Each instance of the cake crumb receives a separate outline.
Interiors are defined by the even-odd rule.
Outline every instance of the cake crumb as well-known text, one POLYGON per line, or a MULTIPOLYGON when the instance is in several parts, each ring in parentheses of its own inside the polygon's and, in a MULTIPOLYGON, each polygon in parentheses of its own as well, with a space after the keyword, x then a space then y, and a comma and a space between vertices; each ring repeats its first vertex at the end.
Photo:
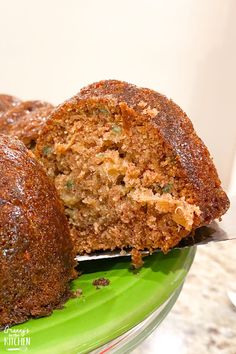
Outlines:
POLYGON ((75 297, 79 297, 77 298, 81 297, 83 293, 82 289, 78 288, 80 289, 75 290, 74 293, 75 297))
POLYGON ((101 278, 95 279, 92 283, 92 285, 96 287, 96 289, 100 289, 100 287, 108 286, 110 284, 110 280, 103 277, 101 278))
POLYGON ((136 270, 137 269, 138 269, 142 267, 144 262, 143 263, 142 256, 142 255, 140 251, 136 249, 133 248, 131 252, 131 258, 132 264, 136 270))

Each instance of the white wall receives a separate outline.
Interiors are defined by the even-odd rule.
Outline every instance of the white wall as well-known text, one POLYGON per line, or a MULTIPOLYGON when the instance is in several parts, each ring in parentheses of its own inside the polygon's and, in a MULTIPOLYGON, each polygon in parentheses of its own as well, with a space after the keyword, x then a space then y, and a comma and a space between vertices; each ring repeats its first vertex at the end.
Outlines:
POLYGON ((110 78, 120 79, 155 89, 174 99, 190 116, 199 134, 210 148, 224 185, 228 184, 236 138, 236 125, 234 117, 236 70, 236 1, 232 0, 113 0, 7 0, 0 0, 0 92, 13 94, 26 99, 40 98, 58 103, 74 94, 84 85, 101 79, 110 78))

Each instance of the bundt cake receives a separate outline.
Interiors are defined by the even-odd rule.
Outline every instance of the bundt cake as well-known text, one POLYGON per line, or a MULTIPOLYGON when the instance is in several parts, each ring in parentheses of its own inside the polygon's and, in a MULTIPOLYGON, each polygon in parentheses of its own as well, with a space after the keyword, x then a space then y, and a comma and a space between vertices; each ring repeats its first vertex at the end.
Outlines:
POLYGON ((4 94, 0 94, 0 118, 2 114, 8 110, 16 106, 20 103, 21 103, 21 100, 13 96, 4 94))
MULTIPOLYGON (((53 109, 52 105, 46 102, 40 101, 26 101, 12 105, 6 110, 7 105, 5 103, 5 112, 1 114, 0 125, 0 133, 17 137, 30 149, 34 148, 38 136, 48 117, 53 109)), ((1 96, 0 98, 0 109, 1 107, 1 96)), ((12 102, 17 102, 12 99, 12 102)))
POLYGON ((145 88, 140 88, 124 82, 109 80, 92 84, 54 110, 39 136, 36 147, 36 154, 46 168, 48 174, 54 181, 57 190, 64 204, 66 214, 69 220, 72 238, 78 253, 87 253, 98 250, 132 248, 133 263, 139 264, 139 250, 147 249, 151 251, 158 248, 165 252, 176 245, 198 227, 209 223, 224 214, 229 206, 229 201, 221 186, 218 175, 206 146, 196 134, 189 118, 173 101, 158 93, 145 88))
POLYGON ((38 317, 48 315, 56 308, 60 306, 70 297, 69 282, 75 275, 74 270, 74 258, 67 220, 64 214, 63 206, 57 195, 55 188, 39 164, 23 144, 14 138, 1 135, 0 140, 0 273, 0 328, 22 322, 31 317, 38 317))

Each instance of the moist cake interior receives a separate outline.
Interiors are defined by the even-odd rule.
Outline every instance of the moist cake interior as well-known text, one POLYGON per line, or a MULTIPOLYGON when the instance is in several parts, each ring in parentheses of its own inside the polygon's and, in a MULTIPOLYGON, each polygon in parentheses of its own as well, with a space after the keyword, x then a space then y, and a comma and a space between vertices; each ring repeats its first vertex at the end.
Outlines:
POLYGON ((90 100, 89 104, 81 104, 62 119, 56 119, 50 124, 55 124, 57 128, 53 134, 46 136, 42 153, 47 159, 48 173, 54 179, 55 185, 65 206, 65 211, 70 223, 72 236, 78 252, 90 252, 94 250, 133 247, 137 250, 147 248, 151 250, 155 248, 161 248, 164 252, 178 243, 180 239, 189 234, 195 221, 201 214, 199 207, 193 204, 194 196, 190 194, 180 168, 178 158, 166 145, 159 135, 156 129, 150 129, 150 122, 139 116, 128 119, 123 117, 120 107, 111 104, 105 100, 90 100))

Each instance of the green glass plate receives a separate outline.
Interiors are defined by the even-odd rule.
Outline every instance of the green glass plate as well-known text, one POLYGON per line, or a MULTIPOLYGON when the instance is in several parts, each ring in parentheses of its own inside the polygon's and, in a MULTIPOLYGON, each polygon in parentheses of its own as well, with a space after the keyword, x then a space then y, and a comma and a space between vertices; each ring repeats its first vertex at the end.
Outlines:
POLYGON ((63 310, 57 310, 49 317, 31 320, 23 324, 12 327, 0 333, 0 353, 13 351, 18 352, 53 354, 63 354, 86 353, 106 343, 129 330, 143 320, 168 299, 178 287, 182 284, 194 258, 196 247, 179 250, 174 250, 165 255, 157 253, 145 258, 145 263, 142 269, 134 273, 130 268, 130 261, 126 258, 84 262, 80 264, 81 276, 72 283, 72 290, 82 289, 83 295, 68 301, 63 310), (92 285, 93 279, 104 277, 110 280, 110 285, 97 289, 92 285))

